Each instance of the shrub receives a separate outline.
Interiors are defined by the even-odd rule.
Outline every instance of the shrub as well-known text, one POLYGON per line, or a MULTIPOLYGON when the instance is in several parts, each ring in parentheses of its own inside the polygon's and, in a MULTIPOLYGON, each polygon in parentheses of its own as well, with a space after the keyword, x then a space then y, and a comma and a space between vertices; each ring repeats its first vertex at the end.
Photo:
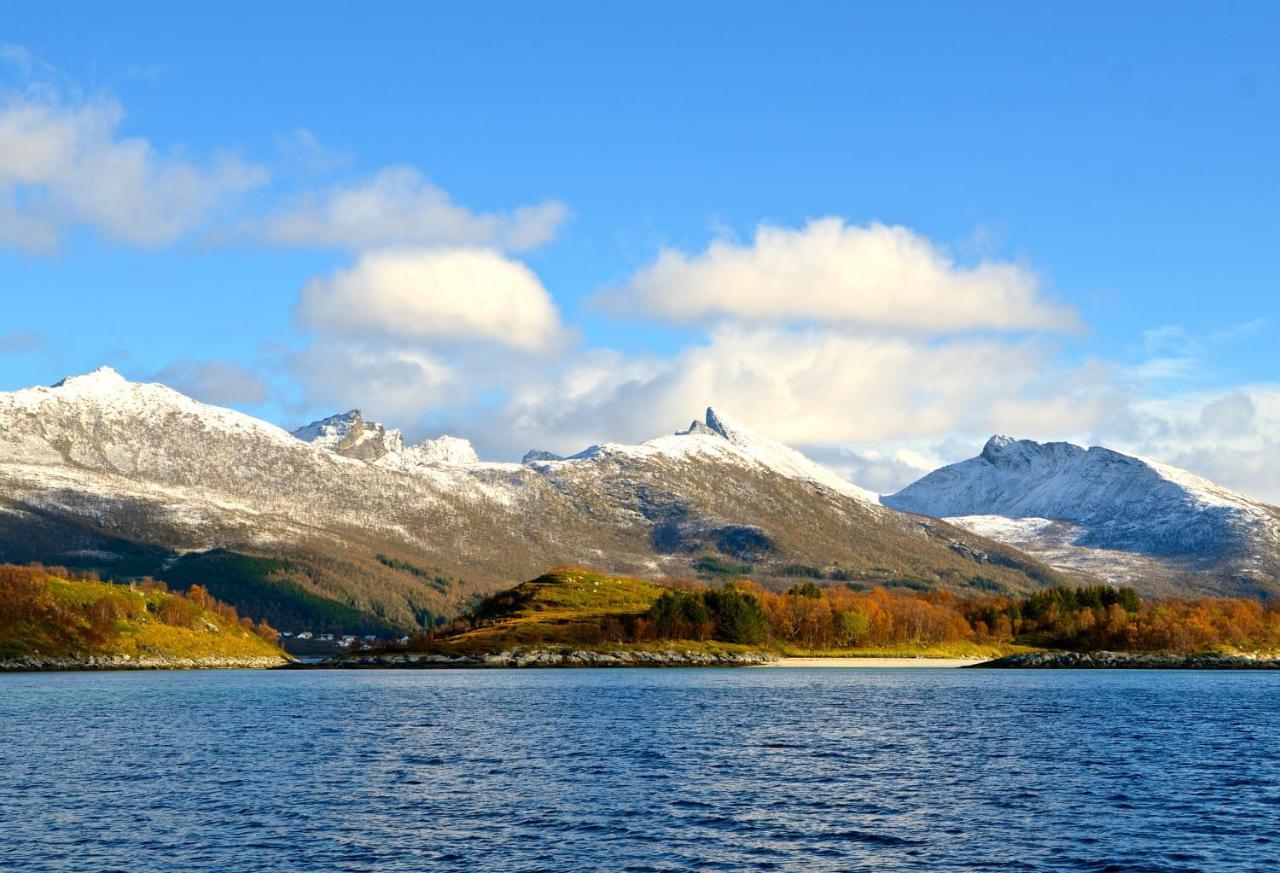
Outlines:
POLYGON ((818 579, 823 579, 823 572, 818 568, 813 566, 800 564, 794 564, 783 567, 782 574, 789 577, 796 577, 818 579))
POLYGON ((703 599, 715 617, 715 638, 726 642, 748 644, 760 643, 764 638, 768 627, 766 617, 758 599, 753 595, 731 587, 713 589, 703 592, 703 599))
POLYGON ((664 592, 652 605, 647 616, 657 637, 669 639, 704 639, 714 631, 715 624, 713 618, 701 596, 690 592, 673 590, 664 592))
POLYGON ((728 577, 743 577, 750 573, 753 565, 733 562, 713 555, 699 557, 693 564, 694 570, 701 574, 728 577))

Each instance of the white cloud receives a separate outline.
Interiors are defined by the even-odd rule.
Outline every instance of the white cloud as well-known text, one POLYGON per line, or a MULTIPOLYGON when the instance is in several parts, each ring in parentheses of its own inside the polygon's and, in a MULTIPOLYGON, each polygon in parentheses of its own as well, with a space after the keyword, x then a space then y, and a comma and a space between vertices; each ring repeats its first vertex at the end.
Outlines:
POLYGON ((848 480, 879 494, 892 493, 913 482, 945 463, 940 457, 924 454, 913 448, 903 447, 887 450, 869 449, 861 451, 846 447, 832 448, 807 449, 806 454, 833 470, 848 480))
POLYGON ((476 246, 518 251, 533 249, 553 239, 569 213, 564 205, 554 201, 519 207, 507 213, 477 213, 453 202, 448 193, 430 182, 411 166, 386 167, 360 183, 335 186, 324 192, 303 194, 292 206, 265 219, 260 232, 271 242, 289 245, 315 245, 357 249, 391 246, 476 246))
POLYGON ((88 226, 115 240, 146 246, 169 242, 199 226, 228 201, 267 180, 265 170, 226 154, 200 164, 177 153, 164 155, 145 139, 123 136, 119 130, 123 115, 120 104, 108 99, 67 102, 49 88, 33 88, 22 94, 0 94, 0 243, 38 252, 55 248, 64 230, 71 226, 88 226))
POLYGON ((552 345, 562 333, 559 317, 550 295, 529 268, 488 249, 397 249, 365 253, 349 268, 340 269, 328 277, 312 279, 303 287, 295 312, 300 325, 318 332, 337 336, 388 339, 405 343, 452 343, 480 341, 526 351, 539 351, 552 345))
POLYGON ((922 342, 896 337, 852 334, 822 329, 801 330, 723 326, 713 329, 706 342, 687 349, 670 359, 630 359, 609 353, 583 356, 554 379, 515 387, 505 414, 512 430, 544 443, 546 448, 566 450, 582 439, 641 440, 683 424, 708 404, 720 405, 769 435, 792 444, 810 446, 865 445, 907 439, 941 439, 953 433, 1005 428, 1051 434, 1103 421, 1119 401, 1111 393, 1105 368, 1088 367, 1059 373, 1052 368, 1052 349, 1038 342, 964 338, 945 342, 922 342))
POLYGON ((1251 431, 1257 419, 1257 410, 1253 400, 1248 394, 1237 391, 1210 401, 1199 412, 1199 423, 1204 432, 1221 436, 1233 437, 1251 431))
POLYGON ((51 252, 71 227, 90 227, 113 241, 149 246, 166 244, 196 230, 206 231, 204 240, 220 243, 248 236, 277 244, 364 250, 391 246, 480 247, 511 251, 531 250, 554 239, 568 216, 567 206, 554 200, 493 212, 476 212, 454 202, 449 195, 411 166, 391 166, 352 182, 312 191, 316 176, 326 176, 354 161, 351 155, 324 146, 302 127, 279 138, 277 186, 252 207, 240 195, 269 181, 266 168, 225 153, 197 161, 179 150, 164 152, 146 139, 122 133, 123 107, 110 97, 86 98, 57 72, 21 46, 0 44, 0 62, 15 70, 24 87, 0 90, 0 244, 36 252, 51 252), (308 187, 286 204, 280 191, 282 178, 308 187))
POLYGON ((460 377, 448 364, 423 351, 373 346, 357 342, 325 339, 312 344, 290 360, 289 369, 303 387, 305 407, 334 410, 361 408, 373 418, 396 425, 417 420, 426 409, 455 395, 459 388, 460 377))
MULTIPOLYGON (((1132 405, 1133 427, 1113 441, 1111 446, 1179 466, 1246 494, 1280 506, 1280 416, 1280 384, 1255 384, 1214 391, 1186 392, 1156 400, 1139 400, 1132 405)), ((1105 429, 1100 435, 1106 440, 1105 429)))
POLYGON ((750 246, 720 240, 696 256, 666 249, 653 264, 637 272, 622 291, 604 295, 605 302, 681 323, 724 318, 752 322, 818 322, 900 329, 938 335, 978 329, 1059 331, 1077 328, 1078 320, 1073 310, 1044 300, 1035 274, 1021 265, 986 260, 971 266, 960 265, 930 241, 903 227, 875 223, 865 226, 848 225, 839 218, 823 218, 798 230, 761 224, 750 246))
POLYGON ((220 359, 205 361, 186 359, 173 362, 154 374, 153 379, 199 400, 216 405, 239 404, 255 405, 267 401, 270 392, 265 382, 248 368, 236 363, 220 359))

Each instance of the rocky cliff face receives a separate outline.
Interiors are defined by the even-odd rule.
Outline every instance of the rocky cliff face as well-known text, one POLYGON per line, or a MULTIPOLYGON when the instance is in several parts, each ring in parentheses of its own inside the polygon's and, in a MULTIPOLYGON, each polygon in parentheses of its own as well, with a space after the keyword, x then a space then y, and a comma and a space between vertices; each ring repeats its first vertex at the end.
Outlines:
POLYGON ((407 448, 400 434, 350 411, 291 433, 240 413, 198 403, 162 385, 133 383, 106 369, 58 384, 0 395, 0 559, 92 567, 116 577, 145 575, 204 582, 220 597, 275 621, 283 608, 349 625, 354 615, 403 628, 427 623, 456 610, 471 594, 492 592, 567 562, 650 577, 746 572, 771 584, 790 584, 791 567, 869 583, 904 581, 927 586, 1027 589, 1055 578, 1044 567, 1013 550, 946 524, 898 513, 803 456, 711 410, 689 430, 633 446, 602 443, 563 461, 536 454, 520 465, 479 462, 466 442, 447 437, 407 448))

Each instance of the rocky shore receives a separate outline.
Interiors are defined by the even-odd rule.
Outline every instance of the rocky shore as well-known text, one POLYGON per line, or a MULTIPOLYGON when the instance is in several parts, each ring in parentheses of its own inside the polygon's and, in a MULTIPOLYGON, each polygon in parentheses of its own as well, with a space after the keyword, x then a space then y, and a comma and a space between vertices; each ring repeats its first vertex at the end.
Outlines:
POLYGON ((534 649, 530 650, 511 650, 481 655, 458 655, 427 653, 369 653, 335 657, 317 663, 289 665, 296 668, 329 669, 429 668, 645 667, 738 667, 763 665, 775 660, 774 656, 762 653, 713 653, 669 650, 659 651, 623 650, 607 651, 534 649))
POLYGON ((1204 669, 1227 670, 1280 670, 1280 659, 1260 656, 1205 653, 1123 652, 1099 651, 1086 653, 1070 652, 1041 652, 1017 654, 973 665, 977 668, 1117 669, 1204 669))
POLYGON ((33 656, 0 659, 0 672, 84 671, 89 670, 174 670, 197 669, 264 669, 280 667, 292 662, 281 657, 252 657, 248 658, 216 657, 191 658, 154 656, 136 657, 125 655, 108 655, 100 656, 87 655, 61 658, 33 656))

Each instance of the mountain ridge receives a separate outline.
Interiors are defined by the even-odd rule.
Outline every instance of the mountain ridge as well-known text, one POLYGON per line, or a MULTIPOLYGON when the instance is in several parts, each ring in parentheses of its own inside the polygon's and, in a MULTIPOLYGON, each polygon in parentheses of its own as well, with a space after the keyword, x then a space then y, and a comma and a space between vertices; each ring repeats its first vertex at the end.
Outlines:
POLYGON ((250 416, 198 402, 162 385, 130 382, 104 369, 51 387, 0 394, 0 556, 11 561, 36 560, 95 569, 112 576, 223 574, 209 583, 214 595, 268 589, 290 616, 316 596, 402 628, 456 613, 468 599, 535 576, 551 566, 575 563, 646 577, 688 577, 735 568, 783 586, 792 566, 869 584, 904 583, 928 587, 993 586, 1014 591, 1037 587, 1056 574, 1017 551, 943 523, 897 513, 801 454, 748 429, 713 407, 698 427, 633 446, 604 443, 564 460, 532 459, 523 464, 482 462, 460 442, 426 441, 445 451, 411 453, 397 432, 352 414, 305 432, 329 441, 319 446, 250 416))
POLYGON ((1066 442, 1039 443, 995 434, 976 457, 937 469, 896 493, 880 498, 889 507, 943 519, 1028 550, 1061 566, 1096 570, 1110 559, 1116 580, 1141 571, 1139 564, 1124 569, 1127 554, 1163 564, 1163 575, 1201 574, 1212 589, 1212 575, 1252 577, 1254 585, 1275 590, 1280 548, 1280 510, 1170 465, 1096 446, 1086 448, 1066 442), (1022 522, 1007 525, 1001 519, 1022 522))

